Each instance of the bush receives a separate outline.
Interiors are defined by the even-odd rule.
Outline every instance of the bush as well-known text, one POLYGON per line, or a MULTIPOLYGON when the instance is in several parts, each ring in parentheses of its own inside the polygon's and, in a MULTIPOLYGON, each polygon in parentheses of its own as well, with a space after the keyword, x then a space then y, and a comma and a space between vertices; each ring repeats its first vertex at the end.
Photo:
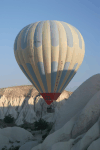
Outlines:
POLYGON ((19 150, 20 146, 15 146, 17 147, 12 147, 8 150, 19 150))
POLYGON ((18 127, 20 127, 26 129, 30 128, 29 127, 27 124, 23 124, 18 127))
POLYGON ((46 133, 42 136, 42 140, 43 140, 47 137, 49 133, 52 128, 53 124, 53 122, 49 122, 51 123, 48 123, 47 132, 48 133, 46 133))
POLYGON ((45 130, 48 126, 48 122, 47 122, 44 120, 40 118, 39 121, 35 121, 34 124, 35 130, 45 130))
MULTIPOLYGON (((15 150, 19 150, 20 146, 13 147, 13 145, 9 150, 15 150)), ((2 147, 2 150, 8 150, 7 148, 6 145, 3 149, 2 147)))
POLYGON ((5 117, 3 121, 6 123, 13 123, 14 121, 14 119, 10 114, 6 116, 5 117))

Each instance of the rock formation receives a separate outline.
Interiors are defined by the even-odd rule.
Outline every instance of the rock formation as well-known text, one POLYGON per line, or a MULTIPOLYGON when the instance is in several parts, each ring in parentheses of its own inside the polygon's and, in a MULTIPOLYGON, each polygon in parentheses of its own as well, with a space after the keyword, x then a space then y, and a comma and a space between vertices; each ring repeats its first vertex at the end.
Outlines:
MULTIPOLYGON (((26 139, 25 137, 24 139, 23 134, 25 134, 25 131, 20 130, 24 130, 19 127, 17 127, 22 135, 20 140, 26 140, 24 144, 23 142, 19 150, 26 150, 25 147, 29 146, 28 150, 66 150, 64 149, 71 150, 99 150, 100 148, 100 74, 96 74, 88 79, 83 83, 73 92, 69 98, 67 96, 55 103, 54 102, 55 108, 55 113, 53 114, 48 114, 45 112, 46 108, 45 104, 43 116, 44 119, 49 121, 50 123, 53 119, 54 124, 49 134, 44 140, 45 141, 41 141, 41 136, 39 135, 33 135, 32 131, 30 131, 31 135, 27 132, 27 135, 32 138, 28 140, 26 135, 26 139)), ((7 99, 5 102, 5 106, 7 106, 5 109, 1 106, 0 115, 2 119, 5 115, 5 113, 14 112, 14 109, 15 110, 19 111, 19 120, 22 120, 22 116, 24 115, 24 118, 30 122, 34 122, 35 119, 38 118, 36 112, 33 111, 32 106, 29 107, 28 104, 29 100, 31 104, 31 100, 26 97, 20 100, 20 102, 18 101, 20 107, 16 107, 10 111, 12 106, 8 106, 7 102, 7 99), (31 111, 31 113, 28 112, 31 111), (24 100, 24 105, 23 103, 24 100), (9 110, 8 112, 6 111, 9 110)), ((16 136, 15 134, 13 137, 14 129, 11 128, 17 128, 15 127, 6 127, 8 128, 0 129, 0 136, 2 137, 0 141, 3 143, 4 139, 8 144, 8 139, 15 138, 12 140, 16 140, 18 136, 19 135, 15 132, 16 136)), ((39 99, 38 99, 36 104, 37 110, 39 110, 41 101, 44 100, 41 98, 39 99)), ((18 116, 18 113, 17 115, 13 113, 15 117, 18 116)), ((3 95, 1 99, 2 100, 4 95, 3 95)), ((1 105, 3 103, 1 102, 0 102, 1 105)), ((63 92, 62 95, 64 94, 63 92)))

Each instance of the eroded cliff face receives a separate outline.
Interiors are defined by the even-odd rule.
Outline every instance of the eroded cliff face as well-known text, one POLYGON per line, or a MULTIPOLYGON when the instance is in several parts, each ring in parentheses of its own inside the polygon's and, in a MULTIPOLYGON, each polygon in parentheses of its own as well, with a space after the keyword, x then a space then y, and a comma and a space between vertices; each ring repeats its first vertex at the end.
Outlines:
MULTIPOLYGON (((3 119, 6 115, 10 114, 15 118, 17 126, 18 125, 20 125, 24 123, 24 121, 26 121, 30 123, 32 123, 40 117, 42 110, 42 116, 48 115, 47 108, 48 106, 42 97, 43 96, 38 96, 35 103, 35 112, 34 109, 34 98, 40 93, 31 85, 27 85, 25 86, 17 86, 13 87, 5 88, 0 89, 0 119, 3 119)), ((68 98, 72 93, 73 92, 66 91, 64 90, 62 94, 59 97, 56 102, 54 102, 51 104, 57 108, 57 110, 58 110, 64 102, 64 101, 68 99, 68 98)), ((48 114, 51 116, 55 115, 53 114, 48 114)), ((52 121, 52 116, 51 118, 52 121)))
MULTIPOLYGON (((8 100, 8 98, 12 98, 27 97, 33 97, 33 98, 38 94, 40 93, 35 89, 36 88, 31 85, 25 85, 23 86, 17 86, 5 88, 1 88, 0 91, 0 97, 5 96, 8 100)), ((68 98, 73 92, 68 91, 64 90, 57 100, 59 101, 59 100, 64 98, 68 98)))
POLYGON ((34 96, 39 92, 31 85, 26 85, 24 86, 17 86, 5 88, 1 88, 0 91, 0 96, 4 96, 3 95, 8 98, 15 97, 13 98, 17 97, 16 98, 24 96, 22 97, 30 96, 28 95, 33 96, 34 96))

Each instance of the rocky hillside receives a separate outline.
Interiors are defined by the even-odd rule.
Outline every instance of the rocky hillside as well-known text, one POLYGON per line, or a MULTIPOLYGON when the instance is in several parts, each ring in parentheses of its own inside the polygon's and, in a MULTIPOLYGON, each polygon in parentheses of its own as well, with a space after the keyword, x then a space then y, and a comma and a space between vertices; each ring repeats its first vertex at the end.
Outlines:
MULTIPOLYGON (((0 97, 4 96, 8 98, 12 98, 15 97, 13 98, 24 97, 35 97, 39 92, 35 89, 37 88, 33 87, 33 85, 26 85, 22 86, 17 86, 5 88, 1 88, 0 91, 0 97)), ((63 98, 64 96, 64 98, 68 98, 73 92, 67 91, 65 89, 58 99, 59 100, 63 98)))
MULTIPOLYGON (((3 119, 6 115, 10 114, 14 117, 16 121, 16 125, 20 125, 24 123, 24 121, 26 121, 30 123, 34 123, 34 121, 36 121, 40 116, 42 111, 42 116, 48 115, 47 112, 47 108, 48 106, 42 97, 43 96, 38 96, 35 103, 35 109, 34 106, 34 98, 40 93, 31 85, 27 85, 25 86, 17 86, 13 87, 5 88, 0 89, 0 119, 3 119)), ((64 90, 62 94, 59 97, 56 102, 54 102, 56 108, 58 109, 62 106, 62 102, 65 102, 63 101, 68 99, 68 98, 72 93, 73 92, 66 91, 64 90)), ((52 116, 51 119, 49 119, 49 121, 52 120, 52 116)), ((54 116, 53 114, 51 115, 54 116)))

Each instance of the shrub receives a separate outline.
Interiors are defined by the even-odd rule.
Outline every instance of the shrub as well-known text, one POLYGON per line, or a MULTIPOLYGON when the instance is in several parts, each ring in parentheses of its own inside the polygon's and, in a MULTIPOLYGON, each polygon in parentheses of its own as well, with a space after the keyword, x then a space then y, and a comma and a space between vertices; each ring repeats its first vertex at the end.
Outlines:
POLYGON ((27 124, 23 124, 18 127, 20 127, 26 129, 28 129, 29 128, 27 124))
POLYGON ((42 136, 42 140, 43 140, 48 136, 51 129, 52 129, 53 123, 54 122, 50 122, 49 124, 48 122, 47 132, 42 136))
POLYGON ((12 147, 8 150, 19 150, 20 146, 15 146, 17 147, 12 147))
MULTIPOLYGON (((20 146, 13 147, 13 145, 9 150, 19 150, 20 146)), ((2 147, 2 150, 8 150, 7 147, 5 145, 3 149, 2 147)))
POLYGON ((45 130, 48 126, 48 122, 47 122, 44 120, 40 118, 39 121, 35 121, 34 124, 35 130, 45 130))
POLYGON ((14 119, 10 114, 6 116, 5 117, 3 121, 6 123, 13 123, 14 121, 14 119))

